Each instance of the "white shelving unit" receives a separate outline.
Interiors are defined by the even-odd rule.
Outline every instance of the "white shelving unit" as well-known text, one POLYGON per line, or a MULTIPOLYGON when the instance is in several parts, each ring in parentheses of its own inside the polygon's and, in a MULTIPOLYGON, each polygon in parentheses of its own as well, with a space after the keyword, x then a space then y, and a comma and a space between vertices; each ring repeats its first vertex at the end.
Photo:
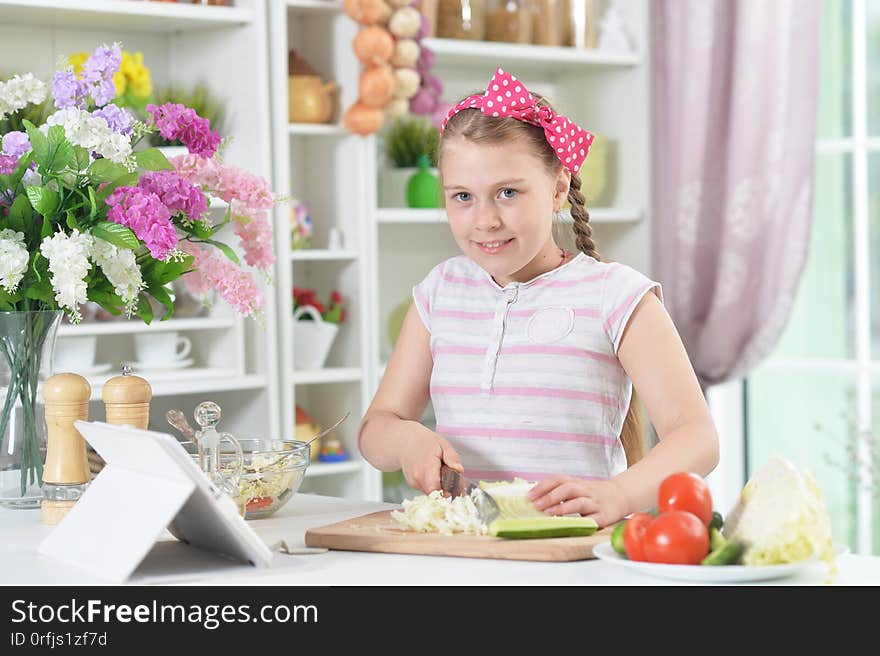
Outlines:
MULTIPOLYGON (((80 51, 91 51, 100 44, 120 41, 126 51, 142 52, 155 86, 170 83, 192 85, 201 80, 227 103, 228 132, 234 139, 224 154, 225 162, 270 179, 271 175, 265 0, 238 0, 230 7, 123 0, 0 0, 0 58, 3 74, 30 72, 49 81, 59 56, 80 51)), ((224 410, 223 429, 244 436, 276 435, 279 431, 279 414, 277 394, 275 292, 266 287, 265 329, 252 320, 240 318, 218 298, 207 316, 157 321, 145 326, 140 319, 61 325, 58 339, 90 335, 98 337, 96 362, 113 364, 107 373, 88 377, 92 388, 91 418, 104 419, 101 391, 106 380, 120 372, 122 362, 134 359, 132 339, 138 333, 178 331, 192 339, 193 366, 176 370, 137 371, 151 382, 154 397, 151 406, 151 428, 170 430, 163 418, 166 410, 177 406, 189 414, 198 402, 209 398, 218 402, 224 410)), ((224 229, 219 237, 233 245, 238 239, 224 229)), ((211 208, 222 213, 226 203, 216 202, 211 208)))
POLYGON ((268 23, 272 88, 272 125, 274 136, 274 189, 308 204, 314 227, 313 249, 290 250, 290 207, 276 208, 276 232, 278 296, 279 370, 282 427, 293 427, 296 406, 301 405, 321 426, 328 426, 349 410, 352 415, 336 432, 350 458, 342 462, 314 462, 307 471, 303 491, 372 499, 381 497, 380 475, 360 457, 357 442, 358 424, 371 398, 370 365, 371 323, 368 267, 371 254, 368 229, 369 209, 365 196, 371 183, 364 175, 369 154, 363 139, 348 133, 339 123, 344 110, 356 99, 359 70, 350 45, 359 27, 342 12, 342 2, 311 0, 269 1, 268 23), (322 300, 337 288, 345 299, 346 313, 323 370, 303 370, 295 363, 293 344, 295 337, 291 292, 293 286, 315 289, 322 300), (336 111, 330 124, 291 124, 288 120, 288 52, 293 49, 313 66, 325 81, 335 81, 341 89, 335 98, 336 111), (343 249, 327 250, 331 227, 342 232, 343 249))

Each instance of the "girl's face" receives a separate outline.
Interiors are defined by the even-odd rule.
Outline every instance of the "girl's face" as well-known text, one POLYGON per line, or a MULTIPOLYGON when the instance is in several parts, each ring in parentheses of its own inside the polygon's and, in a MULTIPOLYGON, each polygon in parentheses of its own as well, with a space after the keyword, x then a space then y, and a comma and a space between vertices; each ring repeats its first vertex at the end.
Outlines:
POLYGON ((447 214, 452 233, 462 252, 481 266, 502 286, 512 281, 525 282, 560 265, 561 259, 560 250, 554 242, 551 231, 553 212, 560 210, 567 196, 570 177, 563 167, 555 178, 548 172, 545 163, 523 143, 515 141, 498 145, 478 144, 462 138, 454 138, 444 144, 440 167, 447 214))

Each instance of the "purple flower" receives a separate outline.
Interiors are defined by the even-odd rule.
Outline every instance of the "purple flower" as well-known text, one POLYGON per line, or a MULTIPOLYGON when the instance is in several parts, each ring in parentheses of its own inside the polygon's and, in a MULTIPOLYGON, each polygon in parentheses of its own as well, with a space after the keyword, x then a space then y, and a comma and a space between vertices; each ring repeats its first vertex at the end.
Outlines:
POLYGON ((26 133, 19 131, 11 131, 2 137, 2 153, 6 155, 10 155, 18 158, 30 150, 31 146, 26 133))
POLYGON ((171 220, 169 210, 155 194, 143 191, 136 187, 120 186, 105 200, 109 208, 107 215, 109 221, 129 227, 146 246, 154 258, 164 260, 177 245, 178 239, 176 230, 171 220))
POLYGON ((18 164, 18 157, 12 155, 0 154, 0 174, 7 175, 14 172, 18 164))
POLYGON ((111 103, 93 112, 92 114, 104 118, 112 130, 120 134, 127 135, 132 133, 132 127, 133 118, 130 112, 111 103))
POLYGON ((201 117, 192 109, 180 104, 166 103, 160 107, 153 104, 147 105, 146 109, 152 119, 153 126, 157 128, 164 139, 171 141, 178 140, 186 146, 189 152, 207 158, 212 158, 220 144, 221 139, 218 133, 210 130, 210 121, 201 117))
POLYGON ((161 170, 143 174, 138 181, 138 188, 147 193, 155 194, 173 215, 181 214, 192 221, 198 221, 207 211, 207 200, 200 188, 179 175, 175 170, 161 170))
POLYGON ((88 90, 88 85, 82 81, 78 79, 72 71, 60 71, 53 74, 52 93, 55 100, 55 107, 59 109, 66 109, 74 107, 81 109, 86 109, 88 90))
POLYGON ((82 80, 90 89, 92 97, 99 107, 107 104, 115 97, 116 93, 113 77, 120 67, 122 55, 120 47, 117 43, 110 47, 105 45, 97 47, 93 53, 83 64, 82 80))

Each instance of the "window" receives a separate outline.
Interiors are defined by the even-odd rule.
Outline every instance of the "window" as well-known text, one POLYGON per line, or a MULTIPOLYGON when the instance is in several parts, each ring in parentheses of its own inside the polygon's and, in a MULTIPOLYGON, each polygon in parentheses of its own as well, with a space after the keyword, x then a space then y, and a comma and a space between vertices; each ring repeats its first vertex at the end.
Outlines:
POLYGON ((780 454, 816 474, 831 516, 835 541, 848 544, 856 552, 880 554, 880 452, 869 453, 871 440, 880 448, 880 3, 876 0, 825 0, 822 22, 822 47, 813 226, 810 252, 790 321, 774 353, 749 375, 745 385, 746 473, 749 477, 771 455, 780 454), (867 463, 873 454, 874 467, 856 467, 856 456, 867 463))

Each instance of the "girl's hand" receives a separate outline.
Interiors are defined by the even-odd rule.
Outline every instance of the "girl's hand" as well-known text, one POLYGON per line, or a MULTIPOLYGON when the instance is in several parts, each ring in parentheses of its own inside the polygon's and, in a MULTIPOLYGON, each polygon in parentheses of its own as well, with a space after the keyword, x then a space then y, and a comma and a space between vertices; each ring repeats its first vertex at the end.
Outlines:
POLYGON ((400 464, 408 485, 427 494, 440 488, 440 466, 444 462, 451 468, 461 472, 463 468, 458 454, 448 441, 436 433, 424 427, 407 441, 400 455, 400 464))
POLYGON ((530 491, 526 497, 540 510, 551 515, 562 515, 575 513, 595 519, 600 528, 616 522, 629 513, 626 495, 620 484, 613 480, 601 481, 591 481, 567 475, 557 475, 539 482, 530 491))

